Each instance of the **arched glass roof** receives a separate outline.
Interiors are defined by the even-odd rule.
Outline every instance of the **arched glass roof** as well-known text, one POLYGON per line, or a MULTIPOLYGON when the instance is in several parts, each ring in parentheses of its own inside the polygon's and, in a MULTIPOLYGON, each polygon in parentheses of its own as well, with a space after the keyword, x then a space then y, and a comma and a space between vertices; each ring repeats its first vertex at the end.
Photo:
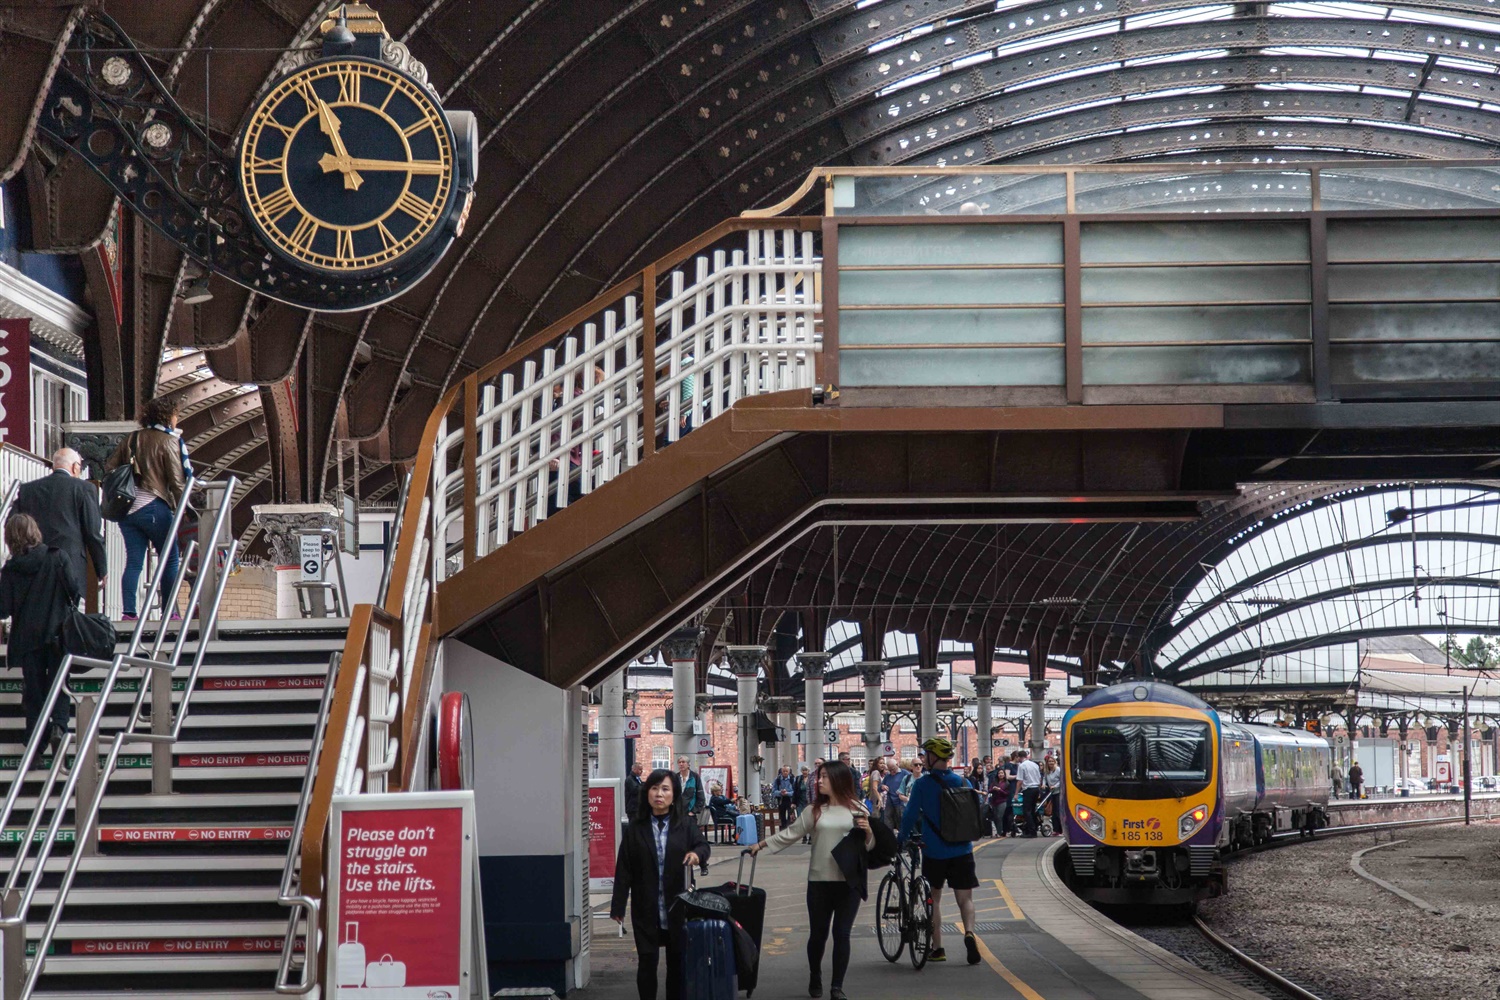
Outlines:
POLYGON ((1227 543, 1227 549, 1177 607, 1156 654, 1157 667, 1183 680, 1246 664, 1282 666, 1292 654, 1364 637, 1425 632, 1500 633, 1500 486, 1479 483, 1447 486, 1386 485, 1354 488, 1291 508, 1249 528, 1227 543), (1410 511, 1409 518, 1390 524, 1388 514, 1399 507, 1410 511))

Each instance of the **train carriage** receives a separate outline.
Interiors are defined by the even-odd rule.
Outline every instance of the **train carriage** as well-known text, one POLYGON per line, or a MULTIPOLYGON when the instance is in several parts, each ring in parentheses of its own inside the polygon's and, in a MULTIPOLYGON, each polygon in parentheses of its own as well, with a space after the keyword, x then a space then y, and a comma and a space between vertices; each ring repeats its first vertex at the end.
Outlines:
POLYGON ((1082 698, 1063 719, 1064 827, 1068 842, 1068 880, 1082 897, 1104 903, 1187 904, 1224 892, 1222 852, 1266 841, 1274 832, 1295 829, 1308 833, 1326 824, 1331 752, 1325 739, 1297 730, 1222 721, 1212 707, 1191 694, 1165 683, 1138 681, 1103 688, 1082 698))

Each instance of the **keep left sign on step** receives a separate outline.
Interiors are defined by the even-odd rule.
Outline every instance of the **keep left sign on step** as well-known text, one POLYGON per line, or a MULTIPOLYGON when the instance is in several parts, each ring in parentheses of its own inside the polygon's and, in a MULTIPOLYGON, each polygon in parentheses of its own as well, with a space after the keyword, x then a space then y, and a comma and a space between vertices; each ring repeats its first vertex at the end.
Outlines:
POLYGON ((466 998, 470 996, 474 902, 474 799, 471 791, 340 796, 333 800, 330 830, 334 851, 328 886, 327 960, 324 981, 332 997, 353 1000, 425 1000, 436 997, 466 998))

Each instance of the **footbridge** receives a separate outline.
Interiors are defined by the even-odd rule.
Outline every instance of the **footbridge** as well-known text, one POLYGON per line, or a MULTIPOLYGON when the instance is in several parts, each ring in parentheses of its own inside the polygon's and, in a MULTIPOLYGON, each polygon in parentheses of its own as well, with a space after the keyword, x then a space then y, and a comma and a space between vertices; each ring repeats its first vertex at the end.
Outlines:
MULTIPOLYGON (((491 752, 578 754, 577 741, 536 730, 536 711, 579 711, 576 692, 660 645, 663 660, 699 662, 720 638, 751 653, 734 672, 753 683, 771 639, 799 632, 809 711, 828 622, 853 620, 877 638, 890 628, 917 634, 921 666, 932 668, 943 641, 973 643, 977 673, 989 673, 995 648, 1027 651, 1036 678, 1060 661, 1092 684, 1102 662, 1149 664, 1147 645, 1206 571, 1204 560, 1284 513, 1380 481, 1477 482, 1500 463, 1500 171, 1470 162, 1336 161, 1287 165, 818 169, 785 205, 728 221, 657 261, 456 385, 433 411, 399 508, 398 542, 382 604, 354 609, 300 844, 303 892, 317 898, 328 806, 335 793, 426 787, 431 691, 464 686, 478 698, 498 662, 533 683, 484 693, 491 752), (824 205, 820 215, 785 214, 810 201, 824 205)), ((511 840, 490 849, 489 881, 530 877, 528 852, 511 840)))

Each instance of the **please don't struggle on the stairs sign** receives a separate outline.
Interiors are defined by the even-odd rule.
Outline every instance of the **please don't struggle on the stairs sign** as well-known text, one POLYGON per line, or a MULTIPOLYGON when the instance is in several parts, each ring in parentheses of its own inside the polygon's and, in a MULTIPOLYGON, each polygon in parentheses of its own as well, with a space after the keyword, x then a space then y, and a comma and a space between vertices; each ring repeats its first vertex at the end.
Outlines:
POLYGON ((360 795, 334 798, 330 829, 334 853, 327 891, 327 966, 324 980, 332 997, 347 1000, 425 1000, 470 997, 474 898, 474 801, 471 791, 360 795))

